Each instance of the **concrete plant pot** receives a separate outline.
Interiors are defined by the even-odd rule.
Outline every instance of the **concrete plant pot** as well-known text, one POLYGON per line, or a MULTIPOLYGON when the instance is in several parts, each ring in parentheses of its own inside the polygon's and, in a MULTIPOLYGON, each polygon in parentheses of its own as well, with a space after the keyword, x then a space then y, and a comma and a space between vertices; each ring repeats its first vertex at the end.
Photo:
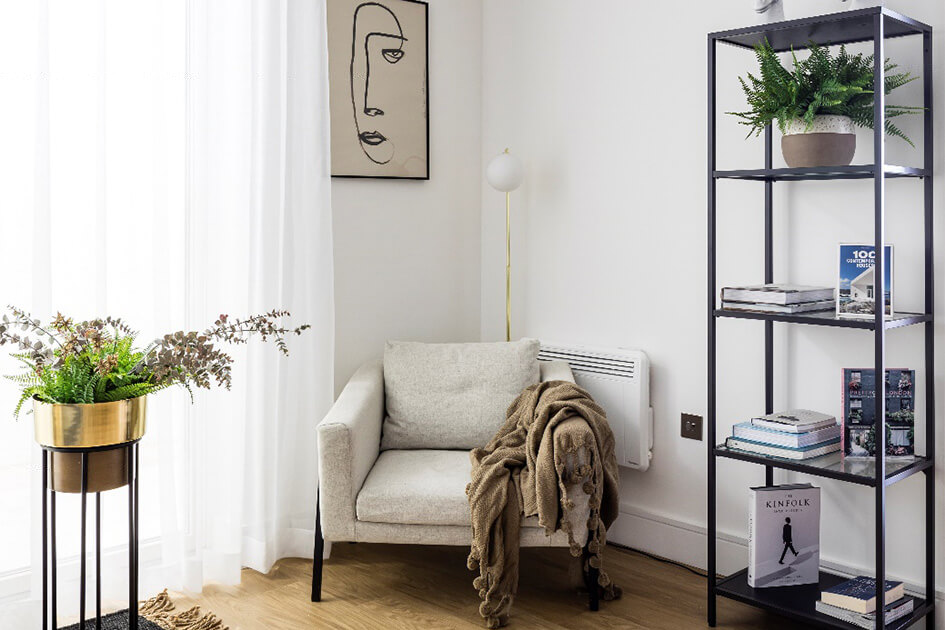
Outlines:
POLYGON ((847 166, 852 162, 856 147, 856 136, 852 120, 848 116, 828 115, 815 116, 810 128, 802 118, 788 121, 781 143, 783 156, 788 166, 793 168, 835 166, 847 166))

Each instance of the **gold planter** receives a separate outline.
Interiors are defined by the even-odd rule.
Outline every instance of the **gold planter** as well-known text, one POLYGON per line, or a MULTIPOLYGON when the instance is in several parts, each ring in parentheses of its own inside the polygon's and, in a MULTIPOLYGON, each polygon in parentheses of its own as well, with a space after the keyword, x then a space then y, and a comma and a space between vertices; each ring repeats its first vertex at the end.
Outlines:
POLYGON ((120 446, 139 440, 145 434, 146 420, 146 395, 132 399, 106 403, 84 404, 49 404, 33 399, 35 439, 41 446, 52 448, 48 484, 57 492, 77 493, 81 491, 81 466, 82 452, 86 452, 88 457, 87 492, 100 492, 123 486, 127 483, 129 448, 120 446))

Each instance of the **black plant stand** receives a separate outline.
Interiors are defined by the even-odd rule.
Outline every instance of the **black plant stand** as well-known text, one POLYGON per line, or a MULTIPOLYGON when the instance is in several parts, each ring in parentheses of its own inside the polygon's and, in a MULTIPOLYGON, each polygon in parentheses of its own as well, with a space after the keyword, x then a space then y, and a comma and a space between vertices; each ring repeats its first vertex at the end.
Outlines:
MULTIPOLYGON (((925 488, 925 597, 916 597, 913 613, 888 625, 882 616, 877 616, 876 629, 901 630, 926 618, 935 619, 935 406, 933 298, 933 194, 932 27, 884 7, 874 7, 708 34, 708 143, 707 176, 708 189, 707 432, 708 459, 707 480, 708 577, 707 624, 715 627, 717 620, 716 597, 722 596, 783 615, 815 627, 852 628, 856 626, 816 612, 815 604, 821 592, 844 579, 827 571, 821 571, 819 585, 765 589, 749 588, 746 568, 723 579, 717 579, 717 490, 716 464, 719 457, 762 465, 765 485, 774 485, 774 471, 778 468, 870 487, 874 494, 875 540, 875 573, 878 601, 883 601, 883 583, 887 576, 886 529, 887 489, 915 474, 923 473, 925 488), (885 251, 886 179, 905 178, 919 181, 923 188, 924 304, 922 313, 897 313, 892 319, 884 318, 884 292, 875 291, 875 318, 855 320, 837 318, 832 312, 789 315, 728 310, 716 307, 717 185, 720 180, 756 181, 764 184, 764 282, 774 282, 773 229, 773 186, 778 182, 862 179, 871 182, 874 190, 873 222, 875 252, 885 251), (765 333, 765 413, 774 412, 774 325, 812 325, 868 331, 873 343, 875 372, 878 384, 875 405, 876 422, 885 424, 885 387, 884 382, 887 330, 919 325, 924 329, 925 407, 925 453, 907 462, 887 461, 884 430, 876 430, 876 456, 871 468, 850 466, 837 454, 799 462, 735 450, 716 443, 717 319, 763 320, 765 333), (811 41, 824 46, 870 41, 875 59, 873 164, 836 167, 774 168, 772 162, 773 133, 770 125, 765 132, 765 168, 744 170, 716 170, 716 55, 719 42, 750 51, 754 45, 767 41, 778 53, 807 47, 811 41), (886 163, 884 75, 885 43, 888 38, 917 37, 923 47, 922 76, 925 109, 923 119, 923 166, 903 167, 886 163)), ((882 278, 886 262, 881 254, 875 260, 875 276, 882 278)))
MULTIPOLYGON (((129 591, 128 626, 130 630, 138 630, 137 600, 138 595, 138 440, 115 445, 91 448, 68 448, 42 447, 42 555, 43 559, 42 580, 43 595, 42 630, 57 629, 57 606, 56 493, 49 481, 51 452, 77 454, 81 456, 81 483, 80 498, 81 502, 80 545, 80 599, 79 628, 84 630, 86 625, 86 537, 89 461, 91 453, 120 449, 127 449, 127 478, 124 484, 128 487, 129 561, 129 591)), ((95 630, 101 630, 102 617, 101 608, 101 492, 95 492, 95 567, 96 593, 95 630)))

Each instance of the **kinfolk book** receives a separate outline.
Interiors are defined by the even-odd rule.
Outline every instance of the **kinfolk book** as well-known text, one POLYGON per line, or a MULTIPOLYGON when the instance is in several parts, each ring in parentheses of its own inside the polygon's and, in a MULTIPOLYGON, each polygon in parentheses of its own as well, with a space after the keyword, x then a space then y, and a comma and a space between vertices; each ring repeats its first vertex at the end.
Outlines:
POLYGON ((753 588, 783 587, 819 583, 820 489, 807 484, 751 488, 749 524, 749 552, 748 585, 753 588))
MULTIPOLYGON (((878 283, 875 277, 875 249, 874 245, 852 244, 839 244, 838 263, 837 316, 848 318, 872 318, 875 314, 875 293, 878 283)), ((892 317, 893 313, 892 289, 893 265, 893 247, 888 244, 885 248, 885 258, 884 279, 882 283, 886 317, 892 317)))
MULTIPOLYGON (((875 409, 875 400, 877 388, 874 368, 844 368, 843 373, 843 454, 848 459, 870 459, 876 456, 875 409)), ((915 371, 910 369, 887 369, 885 388, 886 429, 885 434, 887 459, 898 459, 907 460, 914 457, 915 399, 915 371)))

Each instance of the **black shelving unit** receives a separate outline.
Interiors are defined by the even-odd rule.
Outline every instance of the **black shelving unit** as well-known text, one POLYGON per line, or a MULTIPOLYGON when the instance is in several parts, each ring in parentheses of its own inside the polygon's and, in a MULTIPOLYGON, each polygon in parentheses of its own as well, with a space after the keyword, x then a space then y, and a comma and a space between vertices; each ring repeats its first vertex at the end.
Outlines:
MULTIPOLYGON (((747 585, 747 569, 718 580, 716 547, 717 529, 717 458, 727 458, 764 466, 766 485, 773 485, 775 468, 872 487, 875 493, 875 548, 877 595, 882 602, 881 586, 886 578, 886 488, 916 473, 925 474, 925 550, 926 598, 918 598, 912 615, 887 626, 879 615, 876 628, 906 629, 927 616, 934 620, 935 566, 935 496, 934 463, 935 457, 933 295, 933 204, 932 27, 882 7, 872 8, 713 33, 708 35, 708 386, 707 417, 708 465, 708 625, 715 627, 718 595, 762 608, 820 628, 851 628, 855 626, 815 612, 814 605, 821 591, 845 579, 822 570, 819 586, 754 589, 747 585), (885 461, 885 431, 878 430, 876 462, 848 462, 839 453, 801 462, 737 451, 716 443, 717 318, 763 319, 765 328, 765 413, 774 412, 774 324, 831 326, 872 331, 876 375, 885 373, 886 330, 923 324, 925 336, 925 456, 917 456, 913 462, 885 461), (773 245, 773 187, 775 182, 856 179, 873 179, 874 192, 874 240, 877 253, 885 250, 885 183, 888 178, 921 178, 924 191, 924 313, 900 313, 890 320, 884 319, 884 292, 875 291, 875 319, 866 320, 837 319, 832 313, 789 315, 733 311, 717 308, 716 248, 717 232, 716 186, 720 179, 756 181, 764 184, 765 213, 764 282, 774 282, 773 245), (805 48, 811 40, 823 46, 872 41, 876 60, 873 164, 814 168, 773 168, 773 133, 770 127, 765 132, 765 168, 721 171, 716 168, 716 53, 720 42, 747 50, 766 39, 777 52, 805 48), (917 36, 923 45, 924 127, 924 162, 921 168, 888 165, 885 158, 883 68, 887 38, 917 36)), ((885 422, 885 383, 879 378, 874 412, 878 422, 885 422)), ((880 255, 875 264, 877 277, 883 278, 886 263, 880 255)))

